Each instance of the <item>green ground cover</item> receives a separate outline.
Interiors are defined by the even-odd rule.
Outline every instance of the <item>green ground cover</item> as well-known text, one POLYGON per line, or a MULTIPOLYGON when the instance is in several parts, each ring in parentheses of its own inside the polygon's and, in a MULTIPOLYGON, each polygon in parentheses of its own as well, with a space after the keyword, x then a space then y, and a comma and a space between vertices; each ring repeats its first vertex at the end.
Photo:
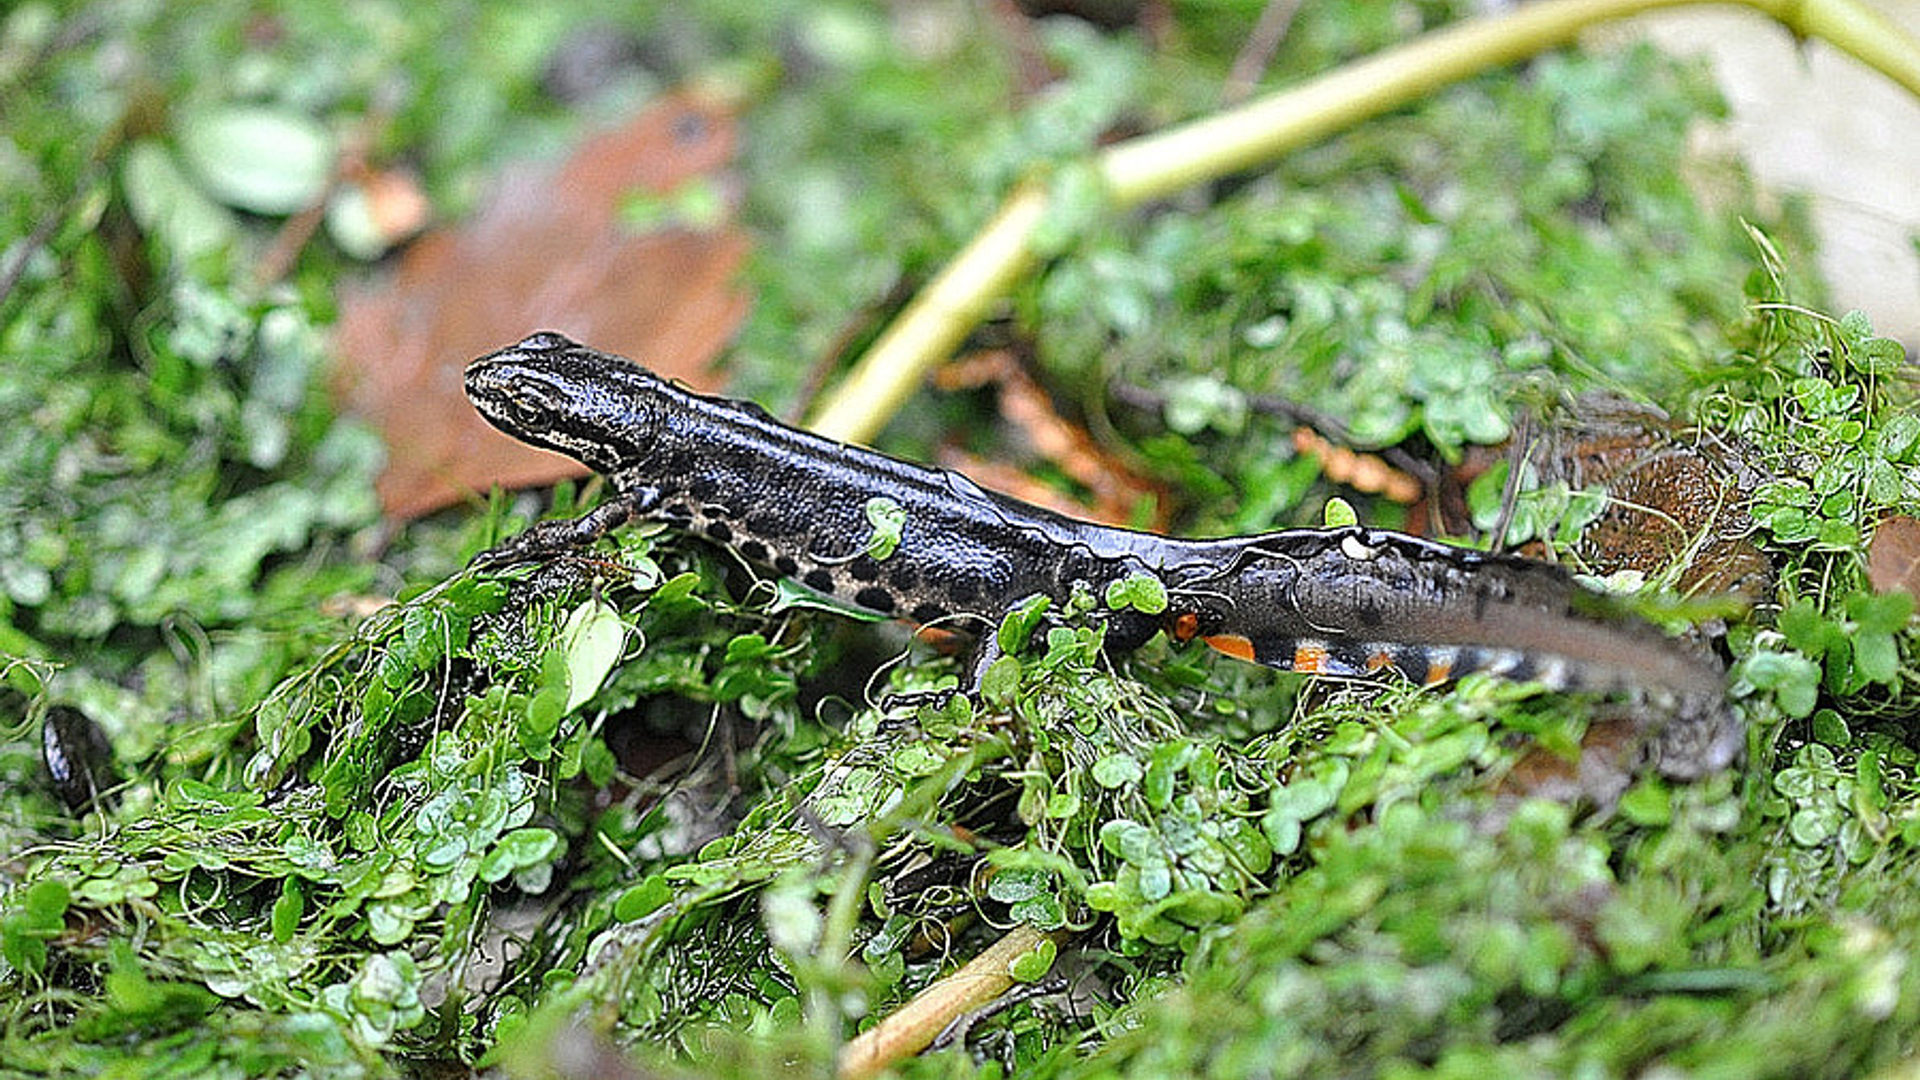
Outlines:
MULTIPOLYGON (((1016 968, 1034 992, 902 1070, 911 1075, 1865 1075, 1910 1060, 1920 1025, 1920 791, 1913 598, 1868 587, 1864 556, 1883 517, 1920 510, 1920 433, 1912 365, 1858 315, 1824 316, 1802 225, 1723 162, 1688 154, 1688 131, 1721 109, 1702 73, 1640 48, 1554 54, 1459 86, 1248 175, 1122 216, 1064 202, 1043 263, 984 336, 1029 346, 1054 396, 1171 492, 1177 530, 1199 534, 1318 524, 1339 494, 1371 525, 1400 525, 1406 508, 1334 485, 1257 401, 1280 395, 1334 419, 1361 449, 1400 448, 1439 469, 1582 393, 1605 390, 1712 426, 1759 479, 1741 492, 1772 573, 1753 606, 1720 610, 1750 752, 1737 770, 1688 785, 1638 775, 1613 804, 1517 795, 1504 782, 1530 752, 1572 756, 1605 704, 1474 677, 1442 690, 1317 683, 1156 642, 1118 668, 1101 657, 1099 627, 1071 619, 996 669, 980 703, 880 709, 862 680, 903 636, 747 590, 718 549, 643 526, 617 532, 594 557, 491 573, 462 568, 499 537, 597 500, 599 483, 501 497, 385 533, 372 492, 382 447, 325 392, 337 283, 365 268, 325 233, 268 287, 251 274, 289 206, 270 202, 297 159, 236 193, 199 178, 208 114, 271 116, 240 138, 388 113, 381 151, 413 164, 442 212, 456 214, 508 159, 566 143, 673 82, 723 83, 744 99, 741 171, 755 304, 726 363, 736 388, 776 408, 801 391, 808 364, 957 250, 1017 179, 1065 176, 1102 136, 1208 113, 1259 4, 1175 2, 1159 35, 1047 19, 1020 45, 976 12, 777 3, 697 14, 503 4, 23 5, 0 27, 0 1045, 0 1072, 23 1075, 435 1075, 485 1062, 539 1075, 588 1030, 665 1072, 829 1071, 840 1042, 1015 925, 1063 933, 1016 968), (590 16, 642 46, 587 106, 562 107, 541 86, 554 51, 590 16), (693 770, 665 780, 622 770, 619 744, 635 734, 699 747, 693 770), (92 804, 46 774, 43 729, 115 790, 92 804), (1060 78, 1023 94, 1017 48, 1032 46, 1060 78), (329 601, 374 593, 400 601, 355 622, 329 601), (1120 385, 1154 389, 1160 408, 1125 404, 1120 385), (91 760, 80 715, 99 723, 106 746, 91 760)), ((1268 75, 1280 83, 1371 53, 1469 4, 1307 4, 1268 75)), ((881 442, 922 460, 952 430, 999 447, 986 394, 916 397, 881 442)), ((1546 486, 1524 493, 1521 528, 1575 550, 1581 493, 1546 486)), ((876 691, 948 686, 958 663, 921 648, 880 676, 876 691)))

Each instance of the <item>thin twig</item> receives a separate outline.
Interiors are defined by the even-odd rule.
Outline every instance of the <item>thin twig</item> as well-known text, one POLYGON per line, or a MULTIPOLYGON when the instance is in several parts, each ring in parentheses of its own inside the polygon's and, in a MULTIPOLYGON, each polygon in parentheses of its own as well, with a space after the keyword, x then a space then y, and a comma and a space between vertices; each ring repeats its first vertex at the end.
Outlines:
POLYGON ((1063 941, 1064 932, 1048 933, 1023 925, 1012 930, 956 972, 932 984, 875 1027, 861 1033, 842 1048, 838 1060, 838 1080, 865 1080, 892 1064, 923 1050, 955 1019, 991 1003, 1015 984, 1008 966, 1047 940, 1063 941))
POLYGON ((1231 67, 1222 94, 1223 105, 1239 105, 1251 94, 1279 46, 1286 36, 1301 5, 1301 0, 1268 0, 1231 67))
POLYGON ((3 304, 24 275, 27 266, 33 256, 47 243, 65 215, 71 200, 63 200, 48 213, 15 249, 14 256, 0 273, 0 304, 3 304))
POLYGON ((1503 487, 1500 510, 1491 538, 1490 551, 1500 553, 1507 549, 1507 535, 1517 507, 1517 501, 1526 465, 1532 454, 1533 425, 1531 411, 1522 410, 1518 424, 1511 438, 1508 459, 1509 471, 1503 487))

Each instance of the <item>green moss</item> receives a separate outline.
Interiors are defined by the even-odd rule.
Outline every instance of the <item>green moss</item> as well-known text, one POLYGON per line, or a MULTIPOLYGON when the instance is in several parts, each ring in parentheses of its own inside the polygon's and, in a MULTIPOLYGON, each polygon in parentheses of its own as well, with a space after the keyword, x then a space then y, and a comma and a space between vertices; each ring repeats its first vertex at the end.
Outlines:
MULTIPOLYGON (((277 9, 233 3, 181 16, 147 4, 94 4, 83 34, 54 5, 26 4, 0 20, 0 251, 27 255, 0 312, 0 694, 13 722, 0 749, 0 1060, 22 1072, 97 1074, 169 1059, 181 1075, 431 1072, 486 1060, 539 1068, 578 1018, 654 1066, 742 1076, 811 1063, 1013 924, 1075 933, 1019 969, 1039 994, 974 1025, 967 1045, 910 1062, 911 1075, 1601 1074, 1846 1075, 1898 1062, 1920 1030, 1920 973, 1901 946, 1920 937, 1912 600, 1867 589, 1863 553, 1879 518, 1920 505, 1920 427, 1895 346, 1786 278, 1808 259, 1796 224, 1759 213, 1736 176, 1709 209, 1681 182, 1687 127, 1719 106, 1697 72, 1644 51, 1552 57, 1462 86, 1249 177, 1130 218, 1067 214, 1002 329, 1034 344, 1052 388, 1178 492, 1182 527, 1198 533, 1324 521, 1331 484, 1257 403, 1281 395, 1344 426, 1357 444, 1448 460, 1505 435, 1536 404, 1598 387, 1657 402, 1722 432, 1760 479, 1747 495, 1777 586, 1729 622, 1733 695, 1754 736, 1738 772, 1685 786, 1637 776, 1608 811, 1516 793, 1527 754, 1566 761, 1609 705, 1473 677, 1445 690, 1312 682, 1155 641, 1115 669, 1085 598, 1011 613, 981 701, 877 700, 954 686, 958 663, 804 601, 739 590, 733 561, 701 543, 628 527, 587 558, 489 573, 458 568, 539 511, 527 496, 374 541, 371 436, 330 412, 321 343, 346 257, 323 241, 303 255, 290 289, 257 290, 248 275, 278 224, 222 209, 173 156, 193 108, 265 105, 345 130, 379 101, 392 145, 454 209, 510 148, 559 146, 580 123, 542 102, 539 70, 570 22, 553 7, 277 9), (57 704, 102 723, 110 797, 73 811, 40 771, 40 720, 57 704), (620 730, 705 746, 694 771, 669 782, 621 771, 620 730), (379 586, 399 600, 346 630, 321 603, 379 586), (1115 404, 1115 379, 1154 391, 1158 410, 1115 404), (867 693, 868 656, 904 652, 867 693)), ((904 48, 895 14, 875 8, 773 5, 680 16, 610 12, 690 74, 741 85, 783 80, 748 116, 743 166, 758 301, 731 361, 742 388, 777 404, 828 347, 858 348, 891 286, 924 280, 1017 178, 1046 171, 1066 198, 1096 137, 1207 110, 1252 9, 1176 4, 1172 41, 1047 22, 1032 41, 1062 78, 1023 96, 1009 51, 975 25, 904 48)), ((1379 5, 1306 5, 1274 65, 1282 81, 1380 46, 1405 30, 1379 5)), ((1567 542, 1593 515, 1581 492, 1528 490, 1510 530, 1567 542)), ((943 415, 997 447, 976 399, 917 401, 892 434, 911 453, 943 415)), ((1155 611, 1153 582, 1122 582, 1105 600, 1155 611)), ((1397 507, 1345 490, 1359 521, 1391 525, 1397 507)), ((593 485, 555 495, 555 517, 597 500, 593 485)), ((876 546, 900 523, 874 506, 876 546)), ((1469 496, 1497 510, 1500 482, 1469 496)))

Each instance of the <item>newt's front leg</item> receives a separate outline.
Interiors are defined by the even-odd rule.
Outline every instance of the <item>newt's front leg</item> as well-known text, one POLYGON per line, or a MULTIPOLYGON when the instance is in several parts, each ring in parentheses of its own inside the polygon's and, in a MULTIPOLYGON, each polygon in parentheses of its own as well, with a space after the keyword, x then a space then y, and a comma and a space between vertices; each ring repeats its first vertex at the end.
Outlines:
POLYGON ((539 522, 527 530, 477 554, 471 562, 476 567, 500 566, 521 562, 542 560, 586 547, 614 528, 646 516, 661 500, 656 488, 637 488, 621 494, 577 518, 539 522))

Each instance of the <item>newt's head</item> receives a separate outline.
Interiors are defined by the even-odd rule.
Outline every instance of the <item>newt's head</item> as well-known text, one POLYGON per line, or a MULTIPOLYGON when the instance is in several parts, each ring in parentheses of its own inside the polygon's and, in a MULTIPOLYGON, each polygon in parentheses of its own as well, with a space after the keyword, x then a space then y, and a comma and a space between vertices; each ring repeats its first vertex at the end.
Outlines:
POLYGON ((601 473, 614 473, 646 457, 657 427, 660 395, 671 385, 626 359, 587 347, 553 331, 540 331, 511 346, 474 360, 465 371, 465 391, 475 408, 495 427, 522 441, 572 457, 601 473))

